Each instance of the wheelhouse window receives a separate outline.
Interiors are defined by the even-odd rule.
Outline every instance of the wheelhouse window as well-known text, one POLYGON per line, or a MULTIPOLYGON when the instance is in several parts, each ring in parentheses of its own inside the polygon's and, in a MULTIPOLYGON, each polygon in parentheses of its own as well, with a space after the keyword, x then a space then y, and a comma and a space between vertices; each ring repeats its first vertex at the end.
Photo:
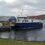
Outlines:
POLYGON ((20 22, 19 18, 18 21, 19 22, 20 22))
POLYGON ((28 22, 28 20, 25 20, 25 22, 28 22))
POLYGON ((24 20, 21 22, 26 22, 24 23, 28 22, 28 20, 24 20))

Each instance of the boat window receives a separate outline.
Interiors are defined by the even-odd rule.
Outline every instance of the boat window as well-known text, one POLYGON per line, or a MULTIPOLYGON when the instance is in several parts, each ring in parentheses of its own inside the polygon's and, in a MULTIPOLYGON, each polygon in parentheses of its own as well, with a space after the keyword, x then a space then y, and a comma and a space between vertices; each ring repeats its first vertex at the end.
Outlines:
POLYGON ((20 22, 19 18, 18 21, 19 22, 20 22))
POLYGON ((25 20, 25 22, 28 22, 28 20, 25 20))
POLYGON ((28 20, 24 20, 21 22, 28 22, 28 20))
POLYGON ((23 19, 22 22, 25 22, 23 19))

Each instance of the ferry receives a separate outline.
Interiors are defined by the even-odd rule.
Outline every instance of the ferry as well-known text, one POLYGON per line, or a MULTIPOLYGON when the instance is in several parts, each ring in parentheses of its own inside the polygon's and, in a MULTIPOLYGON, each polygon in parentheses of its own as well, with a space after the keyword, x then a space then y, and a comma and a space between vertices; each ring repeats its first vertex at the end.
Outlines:
POLYGON ((40 20, 36 19, 31 19, 28 17, 17 17, 16 22, 15 29, 18 30, 33 30, 38 29, 42 29, 43 25, 42 21, 41 23, 40 20))

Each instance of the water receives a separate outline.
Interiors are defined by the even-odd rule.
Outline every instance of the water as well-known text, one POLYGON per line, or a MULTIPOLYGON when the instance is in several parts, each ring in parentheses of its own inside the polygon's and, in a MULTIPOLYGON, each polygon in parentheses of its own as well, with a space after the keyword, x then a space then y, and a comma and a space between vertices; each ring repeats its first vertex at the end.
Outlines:
POLYGON ((30 31, 18 31, 16 32, 12 31, 11 35, 10 32, 5 33, 7 32, 5 32, 1 33, 1 38, 8 38, 12 39, 21 40, 34 41, 45 41, 45 20, 41 20, 42 24, 43 22, 43 27, 44 28, 40 29, 33 31, 34 30, 30 31))

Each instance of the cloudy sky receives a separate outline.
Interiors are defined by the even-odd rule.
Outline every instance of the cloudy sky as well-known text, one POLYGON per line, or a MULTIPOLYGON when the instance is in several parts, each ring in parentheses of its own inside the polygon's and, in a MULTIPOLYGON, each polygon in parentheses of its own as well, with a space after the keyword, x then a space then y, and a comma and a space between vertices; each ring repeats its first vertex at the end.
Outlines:
POLYGON ((45 14, 45 0, 0 0, 0 16, 5 16, 6 15, 6 16, 27 16, 28 15, 28 16, 32 16, 32 15, 40 15, 40 14, 45 14), (21 13, 21 12, 23 12, 21 13), (21 15, 22 14, 22 15, 21 15))

